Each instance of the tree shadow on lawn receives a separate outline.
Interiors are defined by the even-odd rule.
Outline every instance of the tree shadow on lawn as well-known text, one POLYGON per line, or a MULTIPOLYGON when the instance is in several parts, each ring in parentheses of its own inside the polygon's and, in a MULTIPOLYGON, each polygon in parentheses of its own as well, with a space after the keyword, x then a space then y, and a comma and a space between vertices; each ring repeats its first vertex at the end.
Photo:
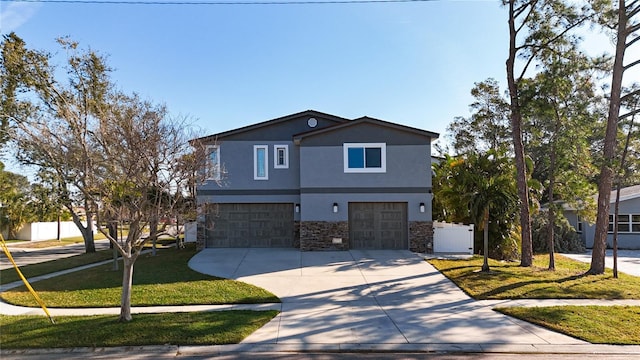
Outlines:
POLYGON ((547 268, 535 267, 525 269, 512 264, 492 264, 490 273, 481 272, 479 264, 466 264, 440 270, 443 274, 456 283, 469 295, 478 300, 495 299, 524 299, 528 298, 541 299, 621 299, 630 298, 622 285, 608 273, 601 275, 585 275, 586 268, 581 267, 562 269, 552 273, 547 268))
MULTIPOLYGON (((134 266, 134 272, 132 294, 132 302, 134 306, 205 304, 227 304, 279 302, 278 298, 260 288, 251 285, 200 273, 190 269, 187 264, 189 259, 194 255, 196 251, 170 249, 161 251, 154 257, 149 254, 141 255, 134 266)), ((122 285, 123 264, 119 261, 119 271, 114 271, 112 263, 39 281, 32 284, 35 289, 44 295, 48 293, 67 294, 75 299, 72 307, 97 307, 95 300, 84 306, 81 299, 85 297, 102 297, 106 303, 119 302, 122 285)), ((5 301, 16 304, 22 303, 25 297, 32 300, 24 285, 5 292, 2 296, 5 301)))
MULTIPOLYGON (((538 299, 619 299, 625 298, 625 293, 618 287, 609 285, 608 280, 614 280, 611 276, 605 275, 592 276, 594 275, 579 274, 556 279, 540 279, 514 282, 506 284, 478 294, 473 297, 480 300, 491 299, 525 299, 529 298, 538 299), (521 288, 532 287, 529 290, 521 288)), ((509 278, 505 276, 505 280, 509 278)))

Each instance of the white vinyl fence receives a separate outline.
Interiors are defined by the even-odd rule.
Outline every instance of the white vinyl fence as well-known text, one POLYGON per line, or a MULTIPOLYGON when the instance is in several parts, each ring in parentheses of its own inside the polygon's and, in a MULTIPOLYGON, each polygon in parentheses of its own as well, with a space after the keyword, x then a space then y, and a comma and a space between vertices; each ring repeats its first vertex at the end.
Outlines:
POLYGON ((456 253, 473 254, 474 236, 474 225, 472 224, 468 225, 439 222, 434 222, 434 253, 456 253))
MULTIPOLYGON (((47 240, 56 239, 58 231, 58 222, 36 222, 26 224, 17 232, 17 239, 21 240, 34 241, 47 240)), ((81 232, 75 224, 71 221, 65 221, 60 223, 61 238, 82 236, 81 232)), ((94 233, 97 232, 94 226, 94 233)))

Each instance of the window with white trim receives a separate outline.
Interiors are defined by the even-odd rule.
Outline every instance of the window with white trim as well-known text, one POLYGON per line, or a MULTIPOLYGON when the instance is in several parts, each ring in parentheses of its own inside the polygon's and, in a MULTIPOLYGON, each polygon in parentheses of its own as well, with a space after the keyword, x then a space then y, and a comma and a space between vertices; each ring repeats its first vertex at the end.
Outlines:
POLYGON ((583 229, 583 222, 581 218, 582 217, 578 215, 577 217, 577 221, 576 232, 578 233, 582 233, 583 229))
POLYGON ((288 145, 274 145, 274 169, 287 169, 289 166, 289 162, 288 145))
POLYGON ((632 214, 631 217, 631 231, 634 232, 640 232, 640 214, 632 214))
POLYGON ((210 145, 206 147, 207 156, 206 173, 206 178, 210 180, 221 180, 220 149, 218 145, 210 145))
MULTIPOLYGON (((640 232, 640 214, 618 214, 618 232, 640 232)), ((614 215, 610 214, 609 217, 609 223, 608 232, 613 232, 614 226, 614 215)))
POLYGON ((268 180, 268 145, 254 145, 254 180, 268 180))
POLYGON ((343 143, 344 169, 345 173, 386 173, 386 143, 343 143))

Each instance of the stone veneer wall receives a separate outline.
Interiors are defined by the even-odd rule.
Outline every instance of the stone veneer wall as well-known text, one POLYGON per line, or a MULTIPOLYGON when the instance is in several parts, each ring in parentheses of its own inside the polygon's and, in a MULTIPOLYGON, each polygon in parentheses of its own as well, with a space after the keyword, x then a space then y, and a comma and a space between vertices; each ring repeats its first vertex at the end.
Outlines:
POLYGON ((293 248, 301 249, 300 248, 300 221, 294 221, 294 229, 293 248))
POLYGON ((434 237, 433 222, 431 221, 413 221, 409 223, 409 238, 410 250, 414 252, 423 253, 433 253, 433 241, 434 237))
POLYGON ((213 218, 213 214, 215 214, 217 210, 217 204, 206 203, 198 206, 197 210, 198 214, 196 222, 197 224, 196 247, 197 250, 205 249, 206 245, 206 238, 209 232, 207 229, 212 229, 214 225, 213 218))
MULTIPOLYGON (((204 221, 203 222, 201 218, 202 217, 198 217, 196 234, 196 249, 199 250, 203 250, 206 246, 206 233, 204 221)), ((203 216, 202 216, 203 219, 205 217, 203 216)))
POLYGON ((300 250, 304 251, 321 250, 349 250, 349 229, 348 222, 334 222, 312 221, 304 221, 300 223, 300 250), (342 244, 333 244, 333 238, 342 238, 342 244))

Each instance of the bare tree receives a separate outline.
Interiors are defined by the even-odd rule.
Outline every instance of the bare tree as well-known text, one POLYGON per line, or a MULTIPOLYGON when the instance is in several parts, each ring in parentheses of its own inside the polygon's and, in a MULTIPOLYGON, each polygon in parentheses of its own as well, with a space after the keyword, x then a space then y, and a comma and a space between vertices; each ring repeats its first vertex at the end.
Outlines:
MULTIPOLYGON (((104 156, 102 162, 107 165, 98 171, 109 169, 102 173, 95 189, 94 201, 100 204, 101 209, 98 213, 98 230, 109 238, 123 258, 124 266, 120 321, 131 321, 131 290, 134 264, 151 236, 146 236, 145 229, 150 226, 151 233, 161 212, 171 214, 177 207, 175 199, 189 192, 187 179, 197 174, 197 170, 204 167, 204 152, 189 146, 189 140, 194 136, 187 130, 191 128, 184 119, 174 119, 169 117, 164 106, 156 106, 135 96, 118 95, 110 112, 95 130, 96 138, 104 156), (101 218, 102 214, 116 213, 124 208, 128 216, 129 232, 122 245, 110 235, 101 218)), ((163 229, 156 229, 154 236, 164 235, 163 229)))

